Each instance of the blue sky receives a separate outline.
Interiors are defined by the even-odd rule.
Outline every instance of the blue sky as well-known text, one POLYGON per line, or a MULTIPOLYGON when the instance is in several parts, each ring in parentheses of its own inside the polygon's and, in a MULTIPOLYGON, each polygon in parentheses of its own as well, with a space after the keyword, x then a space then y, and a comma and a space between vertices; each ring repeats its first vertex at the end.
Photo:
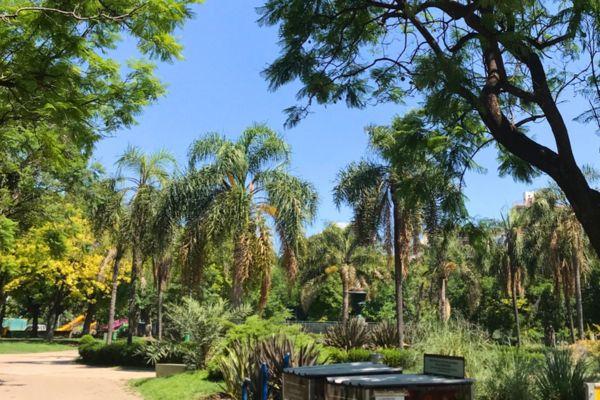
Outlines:
MULTIPOLYGON (((261 5, 261 1, 249 0, 209 0, 196 8, 196 17, 178 34, 184 46, 185 61, 159 65, 158 75, 168 86, 168 94, 138 117, 139 125, 101 141, 96 147, 95 158, 111 170, 118 155, 122 153, 128 144, 136 145, 149 152, 164 148, 173 152, 181 164, 185 164, 188 146, 194 139, 207 132, 218 132, 234 138, 245 128, 255 122, 266 123, 283 135, 293 148, 291 172, 314 184, 320 195, 319 212, 314 224, 308 229, 309 234, 318 231, 329 221, 349 221, 351 213, 348 209, 338 210, 332 202, 331 191, 337 172, 350 162, 358 160, 366 154, 366 138, 364 127, 371 124, 387 124, 396 115, 418 107, 418 103, 380 105, 362 110, 348 109, 343 105, 313 108, 313 113, 295 128, 284 129, 285 116, 282 110, 295 103, 295 93, 299 86, 291 85, 271 93, 260 73, 278 54, 276 29, 258 27, 255 8, 261 5)), ((466 178, 466 193, 470 213, 476 217, 497 217, 520 199, 528 186, 516 183, 510 178, 499 178, 496 173, 495 151, 489 149, 478 156, 477 161, 489 170, 487 174, 469 174, 466 178)), ((571 121, 586 105, 580 98, 565 98, 561 108, 568 119, 576 156, 580 163, 597 165, 600 140, 593 127, 571 121)), ((126 42, 117 52, 117 58, 125 59, 134 54, 134 47, 126 42)), ((542 124, 534 131, 539 140, 551 144, 549 135, 542 124)), ((531 187, 542 187, 549 179, 542 177, 531 187)))

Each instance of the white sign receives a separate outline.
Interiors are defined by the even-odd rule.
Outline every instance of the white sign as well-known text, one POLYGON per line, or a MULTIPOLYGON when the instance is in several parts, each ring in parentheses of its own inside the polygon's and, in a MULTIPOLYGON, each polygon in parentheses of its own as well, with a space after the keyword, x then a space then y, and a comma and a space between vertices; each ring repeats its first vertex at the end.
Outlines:
POLYGON ((404 391, 398 392, 389 392, 385 391, 387 392, 374 392, 375 400, 405 400, 405 397, 408 396, 408 392, 404 391))
POLYGON ((464 358, 456 357, 433 355, 426 354, 424 357, 424 374, 425 374, 456 378, 464 378, 465 370, 465 363, 464 358))

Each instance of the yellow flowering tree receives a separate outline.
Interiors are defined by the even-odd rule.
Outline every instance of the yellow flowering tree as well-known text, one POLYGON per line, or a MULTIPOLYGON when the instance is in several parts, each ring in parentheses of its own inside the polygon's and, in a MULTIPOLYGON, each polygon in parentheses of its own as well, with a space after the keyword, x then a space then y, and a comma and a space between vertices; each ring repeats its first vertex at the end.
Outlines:
POLYGON ((106 249, 94 237, 90 224, 83 215, 82 211, 71 204, 67 203, 61 205, 59 213, 51 220, 32 228, 17 239, 12 257, 17 272, 12 280, 6 286, 6 291, 16 298, 27 310, 32 315, 35 335, 37 320, 43 310, 47 311, 47 332, 51 339, 57 318, 69 305, 86 303, 97 292, 106 293, 108 289, 103 280, 99 279, 106 249))

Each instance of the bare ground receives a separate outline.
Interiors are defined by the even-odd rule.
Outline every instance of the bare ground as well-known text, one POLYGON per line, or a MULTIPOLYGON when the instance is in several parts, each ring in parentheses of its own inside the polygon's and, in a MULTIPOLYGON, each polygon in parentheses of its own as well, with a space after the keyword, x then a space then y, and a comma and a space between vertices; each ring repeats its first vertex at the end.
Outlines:
POLYGON ((154 377, 153 371, 142 370, 86 366, 75 362, 78 357, 77 350, 46 353, 10 354, 0 354, 0 399, 7 400, 135 400, 140 398, 127 387, 126 383, 128 379, 154 377))

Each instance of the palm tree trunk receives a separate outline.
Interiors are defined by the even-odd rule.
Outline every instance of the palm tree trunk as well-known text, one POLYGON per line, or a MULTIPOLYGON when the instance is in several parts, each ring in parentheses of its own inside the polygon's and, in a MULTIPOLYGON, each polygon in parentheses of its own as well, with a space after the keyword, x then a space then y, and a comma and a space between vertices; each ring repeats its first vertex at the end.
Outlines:
POLYGON ((157 296, 158 300, 157 309, 157 337, 159 341, 162 340, 162 333, 163 327, 162 323, 163 315, 162 310, 163 312, 163 299, 162 280, 162 276, 159 275, 157 287, 157 296))
POLYGON ((573 257, 573 262, 575 269, 575 288, 576 304, 577 324, 578 336, 580 340, 583 340, 585 335, 584 328, 584 323, 582 302, 581 279, 581 267, 579 258, 575 254, 573 257))
POLYGON ((139 272, 140 266, 139 251, 134 246, 132 253, 132 268, 131 273, 130 288, 128 310, 128 330, 127 343, 132 345, 133 337, 137 331, 137 307, 136 303, 137 287, 137 283, 139 272))
POLYGON ((566 279, 564 279, 563 282, 564 300, 568 323, 571 340, 573 344, 576 340, 574 322, 573 317, 570 297, 568 284, 566 279))
POLYGON ((248 249, 247 237, 243 234, 239 234, 236 240, 234 252, 234 266, 232 288, 232 306, 235 310, 240 307, 242 303, 243 291, 243 285, 248 273, 248 267, 250 259, 249 248, 248 249))
POLYGON ((398 334, 398 347, 402 350, 404 343, 404 329, 403 306, 403 282, 404 278, 403 274, 404 266, 404 260, 403 256, 406 236, 405 225, 401 212, 400 207, 394 195, 392 195, 393 215, 394 267, 395 289, 396 315, 396 327, 398 334))
POLYGON ((511 294, 513 310, 514 317, 515 321, 515 325, 516 341, 517 347, 521 347, 521 336, 520 327, 518 306, 517 299, 517 284, 516 269, 512 263, 514 262, 511 260, 510 272, 511 278, 511 294))
POLYGON ((118 278, 120 270, 120 264, 123 254, 123 249, 120 245, 117 248, 117 253, 114 260, 111 287, 111 296, 110 301, 108 321, 107 332, 107 344, 111 344, 112 340, 113 328, 115 316, 115 312, 117 296, 118 284, 118 278))
POLYGON ((449 301, 447 297, 447 277, 442 277, 440 285, 439 300, 439 307, 440 319, 445 325, 450 318, 450 308, 449 301))
POLYGON ((341 266, 340 269, 340 278, 341 276, 343 294, 342 299, 342 323, 346 324, 349 318, 350 302, 349 279, 347 266, 341 266))

